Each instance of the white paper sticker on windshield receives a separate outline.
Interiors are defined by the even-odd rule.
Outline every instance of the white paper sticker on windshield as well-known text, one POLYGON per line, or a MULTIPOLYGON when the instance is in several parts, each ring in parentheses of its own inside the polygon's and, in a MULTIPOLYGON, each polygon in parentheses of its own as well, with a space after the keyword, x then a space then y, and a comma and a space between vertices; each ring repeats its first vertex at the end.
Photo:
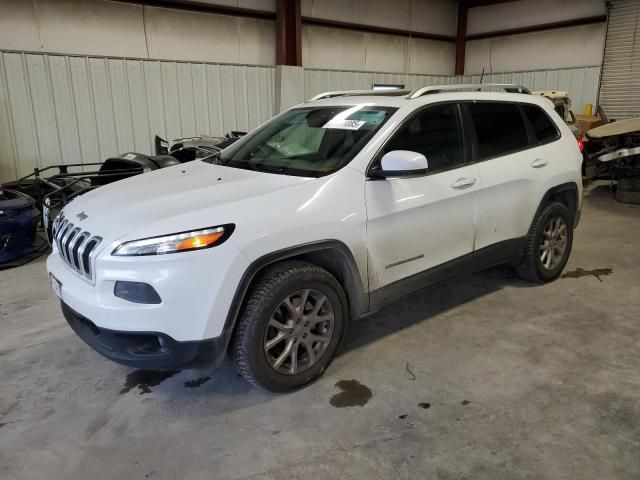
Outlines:
POLYGON ((136 157, 136 155, 131 153, 124 155, 124 159, 131 160, 135 159, 136 157))
POLYGON ((357 130, 364 125, 366 121, 355 120, 351 120, 333 119, 326 123, 323 127, 325 129, 340 129, 357 130))

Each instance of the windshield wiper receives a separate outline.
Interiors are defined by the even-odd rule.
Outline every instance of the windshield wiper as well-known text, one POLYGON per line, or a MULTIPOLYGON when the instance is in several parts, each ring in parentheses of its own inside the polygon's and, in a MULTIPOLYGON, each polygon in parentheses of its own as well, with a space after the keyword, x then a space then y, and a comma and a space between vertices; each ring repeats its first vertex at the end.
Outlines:
POLYGON ((220 165, 222 164, 221 162, 220 155, 222 151, 223 150, 220 150, 208 156, 201 158, 201 160, 208 163, 220 165))
POLYGON ((285 172, 286 168, 284 167, 275 167, 269 166, 259 163, 253 163, 246 161, 242 161, 230 159, 224 163, 220 162, 219 164, 227 167, 263 172, 281 174, 285 172))
POLYGON ((261 162, 252 162, 244 160, 224 159, 219 159, 216 161, 207 160, 211 163, 229 167, 260 172, 270 173, 284 175, 289 175, 311 177, 318 176, 309 171, 292 167, 282 166, 275 166, 267 165, 261 162))

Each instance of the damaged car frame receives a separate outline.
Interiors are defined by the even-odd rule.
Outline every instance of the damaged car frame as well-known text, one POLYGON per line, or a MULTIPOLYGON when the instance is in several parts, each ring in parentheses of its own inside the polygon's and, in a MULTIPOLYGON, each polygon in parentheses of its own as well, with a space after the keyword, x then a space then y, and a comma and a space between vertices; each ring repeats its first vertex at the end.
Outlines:
POLYGON ((147 155, 135 152, 128 152, 115 157, 108 158, 103 162, 52 165, 42 168, 34 168, 33 172, 15 181, 3 183, 2 188, 18 192, 31 198, 38 209, 42 212, 41 222, 49 235, 51 222, 65 205, 77 197, 97 188, 129 177, 206 157, 219 152, 243 136, 247 132, 233 131, 223 137, 215 137, 204 135, 180 138, 169 142, 156 135, 154 142, 155 146, 155 155, 147 155))

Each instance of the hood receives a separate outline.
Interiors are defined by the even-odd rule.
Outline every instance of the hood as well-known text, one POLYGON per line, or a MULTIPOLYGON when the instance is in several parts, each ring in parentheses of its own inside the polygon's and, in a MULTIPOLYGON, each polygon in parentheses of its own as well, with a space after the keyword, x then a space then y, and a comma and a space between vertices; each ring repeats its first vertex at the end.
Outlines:
POLYGON ((148 236, 165 234, 206 227, 229 222, 227 218, 218 217, 215 212, 220 207, 279 190, 297 186, 315 179, 311 178, 272 174, 210 164, 198 160, 188 163, 146 173, 100 187, 71 201, 62 211, 66 218, 86 231, 102 237, 107 244, 135 230, 141 230, 148 236), (159 225, 162 230, 170 227, 171 231, 154 231, 154 225, 159 225))
POLYGON ((636 132, 640 132, 640 117, 635 117, 633 118, 625 119, 610 123, 591 129, 587 132, 589 137, 594 138, 603 138, 613 136, 629 134, 636 132))

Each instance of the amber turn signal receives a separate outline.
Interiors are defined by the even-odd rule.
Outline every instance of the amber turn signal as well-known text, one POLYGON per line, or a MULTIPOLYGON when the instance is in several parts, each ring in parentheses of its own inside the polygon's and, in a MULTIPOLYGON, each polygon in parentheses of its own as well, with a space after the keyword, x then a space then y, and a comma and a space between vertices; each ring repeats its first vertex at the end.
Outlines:
POLYGON ((223 236, 224 232, 223 231, 214 233, 192 237, 181 241, 176 245, 176 250, 180 251, 183 250, 188 250, 206 247, 216 242, 223 236))

